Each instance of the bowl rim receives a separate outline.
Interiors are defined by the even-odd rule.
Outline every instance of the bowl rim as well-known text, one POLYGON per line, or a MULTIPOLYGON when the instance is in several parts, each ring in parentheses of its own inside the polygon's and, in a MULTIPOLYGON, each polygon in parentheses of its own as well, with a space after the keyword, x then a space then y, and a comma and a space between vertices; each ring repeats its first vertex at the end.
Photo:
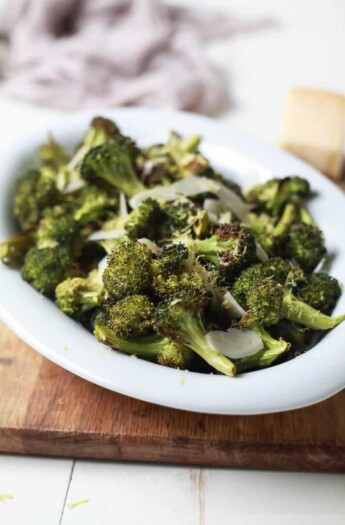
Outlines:
MULTIPOLYGON (((92 335, 71 319, 59 312, 52 302, 42 297, 21 280, 17 273, 0 265, 0 317, 19 337, 48 359, 79 376, 96 384, 125 395, 169 407, 203 413, 248 415, 278 412, 304 407, 321 401, 340 391, 345 385, 345 359, 341 358, 342 343, 345 333, 345 323, 331 332, 309 352, 281 365, 231 378, 218 375, 208 375, 170 369, 120 354, 97 342, 92 335)), ((136 129, 139 134, 149 127, 149 134, 154 129, 167 130, 174 128, 184 133, 200 132, 204 137, 207 144, 247 160, 253 167, 276 176, 296 172, 310 180, 322 192, 321 201, 324 205, 326 197, 332 203, 331 220, 340 224, 345 224, 345 198, 340 189, 313 168, 295 157, 226 124, 201 116, 188 113, 146 108, 120 108, 86 111, 54 117, 38 119, 33 129, 28 127, 9 134, 0 146, 3 163, 0 172, 0 204, 8 193, 9 183, 13 181, 11 169, 21 155, 17 144, 25 145, 26 150, 42 140, 47 130, 51 130, 54 135, 66 135, 68 142, 74 135, 77 142, 80 131, 94 115, 100 114, 114 118, 127 134, 136 129)), ((8 220, 3 211, 0 220, 0 236, 9 229, 8 220)), ((339 252, 345 263, 345 253, 339 252)))

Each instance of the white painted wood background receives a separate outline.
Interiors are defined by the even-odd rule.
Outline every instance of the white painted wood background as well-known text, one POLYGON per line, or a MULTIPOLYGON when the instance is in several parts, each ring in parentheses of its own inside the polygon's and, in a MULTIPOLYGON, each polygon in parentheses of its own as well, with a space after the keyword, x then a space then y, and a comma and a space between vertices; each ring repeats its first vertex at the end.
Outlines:
MULTIPOLYGON (((181 525, 208 525, 234 523, 238 525, 327 525, 345 525, 345 477, 341 475, 201 468, 124 463, 7 456, 3 454, 0 458, 0 525, 181 525), (74 508, 67 506, 82 500, 89 501, 74 508), (1 495, 10 495, 13 499, 1 499, 1 495)), ((270 142, 275 142, 278 133, 285 95, 289 87, 295 85, 315 86, 345 92, 344 50, 345 46, 345 1, 341 0, 209 0, 201 5, 218 5, 238 15, 271 15, 279 22, 276 28, 256 33, 248 33, 212 46, 209 53, 227 74, 232 96, 232 106, 220 117, 270 142)), ((9 126, 27 125, 30 120, 44 117, 48 112, 0 99, 0 138, 9 126)), ((200 6, 200 0, 187 0, 200 6)))

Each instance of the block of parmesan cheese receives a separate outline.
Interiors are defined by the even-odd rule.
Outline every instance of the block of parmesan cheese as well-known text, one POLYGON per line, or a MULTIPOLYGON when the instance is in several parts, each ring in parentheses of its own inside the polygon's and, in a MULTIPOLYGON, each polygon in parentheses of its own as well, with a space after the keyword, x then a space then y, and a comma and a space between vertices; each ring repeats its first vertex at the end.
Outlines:
POLYGON ((343 166, 343 150, 345 135, 345 96, 320 90, 303 88, 294 88, 289 91, 279 144, 282 148, 291 152, 303 159, 327 175, 336 179, 341 177, 343 166))

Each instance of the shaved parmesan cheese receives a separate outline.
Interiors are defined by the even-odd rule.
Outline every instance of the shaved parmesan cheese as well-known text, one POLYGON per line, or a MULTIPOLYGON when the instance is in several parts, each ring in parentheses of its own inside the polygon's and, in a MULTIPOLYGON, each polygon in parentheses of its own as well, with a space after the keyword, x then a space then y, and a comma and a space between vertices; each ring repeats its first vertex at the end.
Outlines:
POLYGON ((228 290, 224 295, 223 298, 222 307, 227 310, 231 318, 238 319, 242 317, 245 313, 245 311, 239 304, 231 294, 228 290))
POLYGON ((131 207, 135 208, 148 198, 163 199, 168 201, 172 201, 181 196, 191 196, 206 192, 217 192, 217 187, 213 181, 204 177, 190 176, 167 186, 158 186, 149 190, 140 193, 131 198, 129 202, 131 207))
POLYGON ((212 214, 219 215, 222 211, 223 213, 224 209, 223 205, 220 200, 216 199, 205 199, 203 204, 203 208, 208 214, 212 214))
POLYGON ((106 255, 98 264, 98 269, 99 279, 101 279, 102 275, 107 266, 107 261, 108 257, 106 255))
POLYGON ((119 200, 119 216, 125 223, 125 221, 128 217, 129 213, 128 212, 127 202, 124 193, 120 193, 119 200))
POLYGON ((105 240, 118 238, 125 234, 125 230, 122 228, 118 228, 120 229, 106 230, 99 230, 95 232, 91 233, 87 240, 94 241, 105 240))
POLYGON ((239 359, 253 355, 260 351, 264 346, 260 336, 251 330, 242 330, 234 328, 230 328, 226 332, 220 331, 210 331, 205 337, 207 342, 212 349, 232 359, 239 359))
POLYGON ((77 179, 72 179, 66 186, 66 187, 62 189, 62 192, 65 193, 71 193, 80 189, 86 185, 86 183, 83 179, 79 178, 75 178, 77 179))
POLYGON ((204 177, 194 176, 189 176, 168 186, 158 186, 149 190, 140 193, 131 198, 129 202, 132 208, 136 208, 144 201, 149 198, 160 199, 171 201, 176 199, 181 196, 192 196, 209 192, 217 195, 219 199, 225 208, 230 210, 238 216, 242 220, 244 220, 252 207, 246 203, 234 192, 225 186, 221 182, 211 180, 204 177))
POLYGON ((269 258, 267 254, 260 244, 256 242, 256 254, 258 258, 261 262, 266 262, 270 259, 269 258))
POLYGON ((141 239, 137 239, 137 242, 144 244, 154 253, 158 253, 156 252, 160 249, 159 248, 156 243, 146 238, 139 238, 141 239))

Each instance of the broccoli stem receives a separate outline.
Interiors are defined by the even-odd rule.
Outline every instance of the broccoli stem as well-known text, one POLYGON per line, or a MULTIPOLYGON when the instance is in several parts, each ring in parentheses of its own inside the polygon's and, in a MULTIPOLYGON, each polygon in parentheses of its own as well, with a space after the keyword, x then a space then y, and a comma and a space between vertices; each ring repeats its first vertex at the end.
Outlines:
POLYGON ((213 350, 207 343, 205 337, 205 330, 200 320, 194 317, 193 315, 186 311, 184 321, 185 329, 181 326, 178 333, 183 337, 183 343, 194 351, 214 369, 228 376, 232 376, 236 375, 236 366, 229 358, 213 350))
POLYGON ((195 241, 196 254, 203 256, 208 260, 214 264, 219 264, 219 259, 218 254, 224 252, 228 250, 233 246, 233 242, 229 240, 227 241, 223 241, 219 240, 215 235, 206 239, 201 240, 199 239, 195 241))
POLYGON ((94 334, 97 340, 130 355, 135 355, 148 360, 156 361, 159 356, 163 351, 165 346, 169 344, 169 340, 156 335, 136 338, 129 340, 124 339, 116 335, 115 332, 108 328, 99 325, 95 327, 94 334))
POLYGON ((301 325, 317 330, 328 330, 332 329, 345 320, 345 314, 337 317, 333 318, 324 314, 303 302, 293 295, 291 291, 285 293, 283 301, 284 317, 301 325))
POLYGON ((255 354, 236 360, 236 364, 238 372, 241 373, 256 368, 261 368, 270 366, 277 358, 290 348, 291 345, 281 338, 278 340, 273 338, 266 330, 261 327, 253 327, 254 331, 258 333, 262 340, 264 345, 264 348, 255 354))
POLYGON ((289 228, 296 218, 297 212, 295 204, 289 202, 285 207, 281 218, 277 224, 274 228, 272 233, 274 237, 279 237, 285 234, 289 228))

